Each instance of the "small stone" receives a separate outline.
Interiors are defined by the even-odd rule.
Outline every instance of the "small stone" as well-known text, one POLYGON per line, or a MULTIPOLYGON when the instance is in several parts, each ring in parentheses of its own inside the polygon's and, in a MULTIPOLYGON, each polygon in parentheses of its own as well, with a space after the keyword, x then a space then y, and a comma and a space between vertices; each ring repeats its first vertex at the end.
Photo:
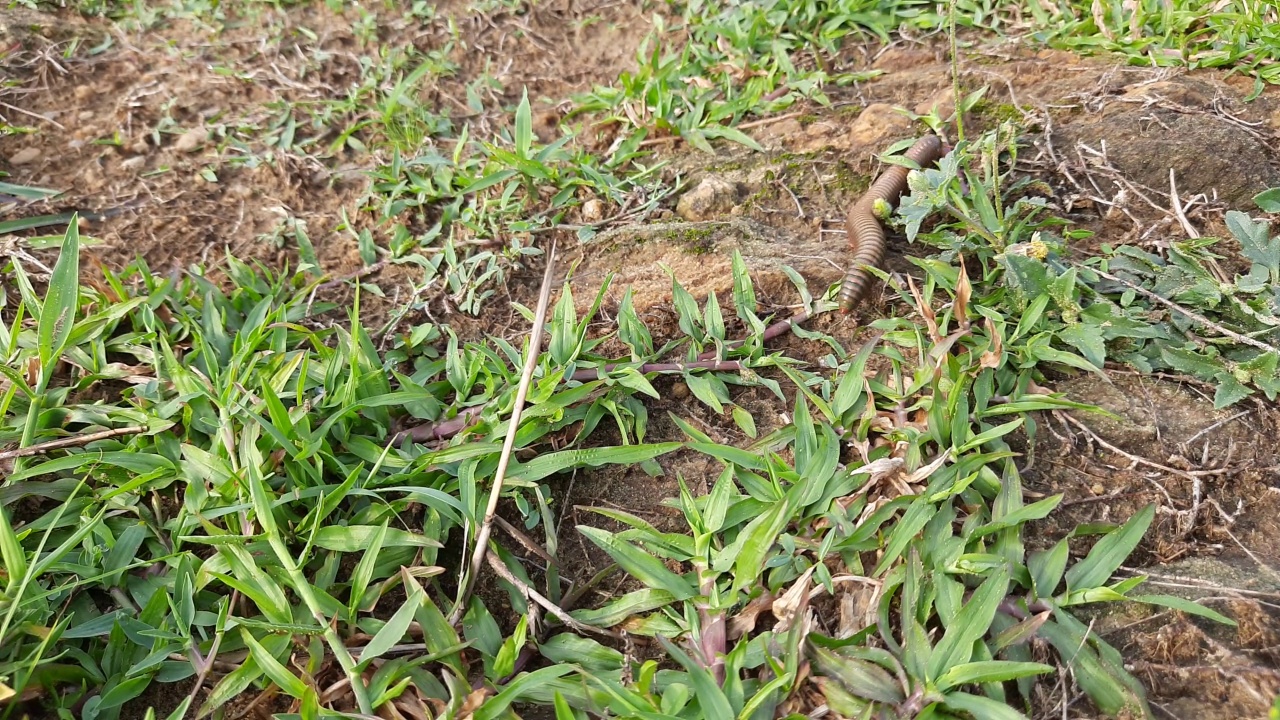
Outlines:
POLYGON ((73 92, 75 99, 80 102, 85 102, 95 95, 96 92, 93 86, 87 84, 85 85, 77 86, 73 92))
POLYGON ((584 203, 581 210, 581 219, 584 224, 594 224, 600 222, 603 218, 604 205, 598 198, 592 198, 584 203))
POLYGON ((90 120, 94 118, 96 113, 91 110, 86 110, 80 112, 77 117, 80 122, 84 122, 90 120))
POLYGON ((935 111, 940 118, 947 120, 955 112, 955 96, 953 88, 945 86, 931 97, 917 104, 913 111, 918 115, 927 115, 935 111))
POLYGON ((718 177, 710 176, 703 179, 696 187, 682 195, 677 204, 676 214, 689 222, 703 221, 730 212, 738 199, 738 189, 734 184, 718 177))
POLYGON ((121 168, 127 171, 135 172, 146 166, 146 157, 139 155, 125 159, 121 163, 121 168))
POLYGON ((204 128, 194 128, 187 131, 177 139, 173 146, 175 151, 187 153, 192 152, 198 149, 207 141, 209 134, 208 130, 204 128))
POLYGON ((877 103, 867 107, 852 124, 849 131, 849 137, 852 144, 856 146, 878 145, 890 138, 904 135, 911 129, 912 121, 892 106, 884 103, 877 103))
POLYGON ((41 156, 41 149, 30 147, 18 151, 10 157, 9 161, 11 165, 16 166, 31 164, 37 161, 41 156))

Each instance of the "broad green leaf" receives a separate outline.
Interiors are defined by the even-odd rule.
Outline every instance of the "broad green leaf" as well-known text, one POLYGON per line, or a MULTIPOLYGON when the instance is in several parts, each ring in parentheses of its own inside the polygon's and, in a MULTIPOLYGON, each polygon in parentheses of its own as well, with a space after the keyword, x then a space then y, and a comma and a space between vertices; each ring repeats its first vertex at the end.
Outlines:
POLYGON ((50 278, 45 299, 41 308, 38 331, 38 343, 42 378, 47 382, 52 372, 51 362, 60 356, 71 333, 79 303, 79 245, 78 218, 73 218, 64 235, 60 255, 50 278))
POLYGON ((945 691, 958 686, 1007 681, 1038 674, 1053 672, 1055 667, 1039 663, 991 660, 968 663, 951 667, 937 680, 937 686, 940 691, 945 691))
POLYGON ((956 450, 957 455, 979 448, 986 443, 1004 436, 1017 429, 1026 421, 1022 417, 987 430, 975 436, 956 450))
POLYGON ((1028 569, 1032 577, 1033 589, 1037 597, 1043 598, 1052 597, 1063 576, 1069 557, 1069 547, 1065 538, 1054 545, 1050 550, 1033 552, 1028 559, 1028 569))
MULTIPOLYGON (((1145 705, 1143 698, 1131 690, 1116 673, 1125 671, 1111 669, 1086 640, 1083 632, 1077 632, 1058 622, 1045 622, 1038 633, 1052 644, 1062 661, 1072 666, 1076 681, 1094 703, 1106 716, 1115 717, 1138 710, 1136 717, 1150 717, 1150 713, 1141 711, 1145 705)), ((1066 614, 1059 610, 1056 614, 1066 614)))
POLYGON ((573 664, 559 664, 522 674, 504 686, 499 693, 486 701, 473 715, 473 720, 498 720, 507 716, 506 712, 511 704, 523 700, 534 700, 538 698, 541 690, 546 688, 550 681, 578 670, 573 664))
POLYGON ((744 434, 753 439, 757 438, 757 431, 753 416, 742 407, 735 405, 732 409, 732 416, 735 423, 744 434))
POLYGON ((528 97, 527 88, 522 90, 522 96, 515 115, 515 151, 521 159, 529 158, 533 140, 531 108, 528 97))
POLYGON ((976 529, 970 537, 978 537, 1007 528, 1014 527, 1030 521, 1046 517, 1062 500, 1064 496, 1059 494, 1041 500, 1013 511, 1001 519, 993 521, 976 529))
MULTIPOLYGON (((363 525, 342 526, 330 525, 319 529, 315 534, 314 545, 325 549, 348 553, 366 551, 372 542, 384 532, 381 526, 363 525)), ((444 547, 439 541, 417 534, 394 528, 386 528, 382 543, 382 547, 444 547)))
POLYGON ((945 695, 943 705, 949 709, 968 714, 974 718, 982 720, 1026 720, 1026 716, 1006 704, 987 697, 960 692, 953 692, 945 695))
POLYGON ((936 679, 949 669, 969 662, 975 642, 983 637, 990 628, 997 609, 1008 591, 1009 573, 1005 566, 995 571, 978 587, 950 625, 936 646, 930 660, 929 677, 936 679))
POLYGON ((1253 200, 1263 212, 1272 213, 1280 213, 1280 188, 1271 188, 1254 196, 1253 200))
POLYGON ((847 691, 853 695, 867 700, 896 705, 904 700, 903 689, 895 678, 878 665, 862 660, 842 656, 825 648, 811 644, 808 649, 818 674, 834 679, 847 691))
POLYGON ((1249 259, 1267 268, 1270 273, 1272 283, 1276 282, 1280 273, 1280 238, 1271 237, 1269 231, 1269 223, 1262 221, 1254 221, 1246 214, 1233 210, 1227 212, 1225 216, 1227 227, 1240 243, 1242 254, 1249 259))
POLYGON ((1193 601, 1176 596, 1158 595, 1126 595, 1130 600, 1172 608, 1188 614, 1204 617, 1226 625, 1234 627, 1238 624, 1231 619, 1213 610, 1193 601))
POLYGON ((1253 391, 1239 382, 1235 377, 1227 373, 1221 373, 1217 376, 1218 384, 1214 397, 1214 409, 1218 410, 1231 406, 1249 396, 1253 391))
POLYGON ((613 534, 598 528, 580 525, 577 530, 611 556, 624 570, 648 586, 665 590, 679 600, 687 599, 697 594, 696 588, 691 581, 667 568, 663 562, 628 542, 619 539, 613 534))
POLYGON ((416 610, 422 605, 423 595, 422 590, 416 590, 393 615, 359 653, 357 660, 363 666, 367 666, 370 661, 381 656, 400 641, 405 635, 414 619, 416 610))
POLYGON ((1087 556, 1069 569, 1065 575, 1068 591, 1102 587, 1138 545, 1154 517, 1155 505, 1147 505, 1121 527, 1105 536, 1096 543, 1087 556))
POLYGON ((600 608, 575 610, 570 613, 575 619, 586 624, 602 627, 612 627, 634 615, 664 607, 678 600, 673 594, 665 590, 656 588, 644 588, 624 595, 607 603, 600 608))
POLYGON ((784 500, 773 504, 769 511, 752 520, 741 532, 732 546, 735 550, 733 590, 740 591, 753 585, 763 572, 770 552, 779 535, 785 528, 790 519, 790 507, 788 501, 784 500))
POLYGON ((627 465, 637 464, 671 452, 683 447, 683 443, 669 442, 664 443, 580 449, 546 453, 526 463, 513 463, 508 478, 533 482, 576 467, 597 467, 608 464, 627 465))
POLYGON ((25 581, 28 567, 26 555, 9 521, 5 509, 0 505, 0 555, 7 578, 7 588, 11 592, 5 593, 16 599, 16 588, 25 581))
POLYGON ((282 690, 292 697, 301 699, 307 691, 306 685, 293 673, 286 668, 245 628, 241 627, 240 632, 241 637, 258 667, 282 690))

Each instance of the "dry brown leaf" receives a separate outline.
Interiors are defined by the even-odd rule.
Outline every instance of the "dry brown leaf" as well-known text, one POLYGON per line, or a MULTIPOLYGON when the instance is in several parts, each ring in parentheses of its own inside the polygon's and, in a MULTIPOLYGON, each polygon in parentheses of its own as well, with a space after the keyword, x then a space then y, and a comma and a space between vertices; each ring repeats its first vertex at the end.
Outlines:
POLYGON ((1091 13, 1095 23, 1101 33, 1109 40, 1114 41, 1114 35, 1107 23, 1105 3, 1100 0, 1093 0, 1091 9, 1091 13))
POLYGON ((788 590, 772 603, 771 608, 773 615, 779 621, 774 632, 780 635, 790 629, 798 613, 802 614, 808 605, 809 589, 812 576, 817 565, 808 568, 792 585, 788 590))
POLYGON ((919 483, 928 478, 941 467, 951 457, 951 450, 949 449, 932 462, 925 466, 920 467, 906 478, 906 482, 913 485, 919 483))
POLYGON ((460 709, 458 717, 462 720, 467 720, 473 717, 475 712, 483 705, 490 694, 490 691, 484 688, 480 688, 473 691, 466 697, 460 709))
POLYGON ((985 318, 984 323, 989 335, 992 339, 992 343, 990 349, 983 353, 980 357, 979 363, 980 367, 994 369, 999 367, 1003 354, 1003 342, 1001 337, 990 318, 985 318))
POLYGON ((968 277, 963 257, 958 257, 959 271, 956 288, 956 298, 954 303, 955 315, 961 329, 966 331, 969 327, 968 306, 972 291, 971 283, 968 277))
POLYGON ((931 341, 936 342, 941 339, 936 319, 936 314, 933 310, 924 300, 913 280, 908 274, 907 278, 908 288, 916 304, 917 309, 924 321, 931 341))
POLYGON ((735 641, 754 630, 759 615, 767 609, 771 608, 775 599, 771 593, 765 590, 758 596, 748 602, 746 606, 729 620, 728 629, 728 638, 735 641))

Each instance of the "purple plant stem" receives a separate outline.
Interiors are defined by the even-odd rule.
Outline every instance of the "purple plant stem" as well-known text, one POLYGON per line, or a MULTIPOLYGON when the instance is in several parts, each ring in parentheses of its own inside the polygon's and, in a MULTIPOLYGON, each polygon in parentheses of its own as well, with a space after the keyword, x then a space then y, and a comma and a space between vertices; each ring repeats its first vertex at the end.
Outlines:
MULTIPOLYGON (((657 372, 672 372, 699 369, 706 369, 720 371, 741 371, 742 365, 737 361, 709 360, 698 360, 700 361, 683 363, 653 363, 641 365, 636 369, 642 374, 657 372)), ((611 372, 620 367, 625 367, 627 363, 617 363, 595 368, 591 368, 575 371, 569 378, 575 381, 583 382, 599 379, 602 375, 611 372)))
MULTIPOLYGON (((807 311, 802 311, 791 317, 774 323, 766 328, 762 335, 762 342, 768 342, 790 331, 795 325, 806 321, 810 316, 807 311)), ((716 350, 710 350, 698 355, 698 361, 714 359, 716 355, 716 350)), ((738 340, 727 345, 726 349, 731 349, 741 346, 746 340, 738 340)))

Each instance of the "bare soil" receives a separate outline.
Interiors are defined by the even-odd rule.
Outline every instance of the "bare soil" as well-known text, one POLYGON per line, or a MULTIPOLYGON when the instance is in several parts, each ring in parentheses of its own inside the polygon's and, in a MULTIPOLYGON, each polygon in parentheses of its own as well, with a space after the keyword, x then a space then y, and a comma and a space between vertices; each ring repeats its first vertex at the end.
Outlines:
MULTIPOLYGON (((43 24, 60 32, 0 31, 0 44, 22 44, 4 62, 24 84, 1 97, 0 115, 35 132, 0 138, 0 167, 16 182, 66 190, 60 198, 18 211, 30 215, 73 209, 101 214, 89 231, 104 242, 92 254, 116 269, 140 257, 161 274, 199 263, 216 266, 227 252, 279 267, 298 262, 292 246, 271 241, 284 213, 304 221, 324 269, 336 276, 360 269, 356 240, 343 222, 382 233, 365 204, 368 171, 385 148, 364 156, 345 150, 318 157, 273 152, 252 137, 238 146, 231 128, 268 122, 265 107, 340 96, 359 74, 357 57, 371 48, 353 33, 354 15, 334 14, 317 4, 267 12, 284 42, 263 44, 261 24, 244 23, 216 34, 195 21, 175 21, 140 32, 60 17, 43 24), (100 46, 101 51, 59 55, 73 41, 100 46), (19 165, 11 160, 34 149, 39 155, 19 165)), ((1160 512, 1131 569, 1150 575, 1162 592, 1200 598, 1240 622, 1237 630, 1140 607, 1097 616, 1095 626, 1120 649, 1165 716, 1187 720, 1261 718, 1280 687, 1280 452, 1275 443, 1280 413, 1264 400, 1216 413, 1205 389, 1187 379, 1138 377, 1116 368, 1108 383, 1093 377, 1063 378, 1056 388, 1125 418, 1121 423, 1086 414, 1041 417, 1026 456, 1028 493, 1066 493, 1064 507, 1033 534, 1046 545, 1085 522, 1121 522, 1143 505, 1156 502, 1160 512)), ((849 46, 834 66, 887 71, 873 82, 831 90, 834 108, 805 107, 749 128, 765 155, 724 146, 713 157, 672 142, 662 150, 691 188, 710 177, 733 189, 725 210, 698 224, 674 227, 675 201, 644 226, 612 229, 586 245, 564 235, 576 298, 588 302, 609 272, 616 276, 601 317, 608 321, 627 286, 657 335, 674 330, 669 269, 695 297, 730 290, 732 250, 740 250, 753 271, 764 307, 781 311, 798 300, 780 266, 795 266, 815 289, 839 279, 848 256, 842 232, 844 212, 876 172, 873 153, 921 128, 890 111, 897 106, 921 113, 953 103, 950 67, 940 46, 900 42, 891 47, 849 46)), ((1243 103, 1250 83, 1212 73, 1141 69, 1007 44, 969 53, 961 66, 962 93, 988 84, 988 96, 965 121, 970 133, 1008 118, 1024 119, 1029 130, 1019 166, 1051 184, 1056 212, 1097 233, 1079 251, 1104 243, 1157 245, 1187 232, 1171 210, 1170 167, 1190 224, 1206 235, 1220 233, 1225 209, 1251 210, 1251 194, 1280 183, 1274 148, 1280 128, 1280 92, 1243 103)), ((459 70, 426 90, 423 99, 464 116, 467 83, 495 67, 505 89, 490 91, 497 106, 513 104, 524 84, 532 97, 562 99, 629 69, 657 5, 552 1, 518 13, 469 14, 461 3, 444 3, 439 15, 454 19, 459 34, 449 53, 459 70), (600 20, 576 31, 574 21, 591 16, 600 20)), ((621 507, 669 530, 680 530, 680 515, 659 502, 676 494, 677 475, 702 493, 721 468, 701 455, 680 453, 662 458, 664 476, 652 479, 637 468, 586 469, 560 481, 555 499, 561 514, 560 558, 569 576, 585 581, 610 561, 573 529, 578 524, 611 525, 585 507, 621 507)), ((649 441, 682 439, 667 413, 676 413, 723 443, 747 442, 728 416, 717 417, 675 380, 657 381, 663 399, 650 403, 649 441)), ((534 266, 518 272, 480 318, 444 317, 468 337, 526 332, 505 301, 532 302, 541 270, 534 266)), ((390 22, 377 28, 378 45, 448 48, 448 24, 440 20, 416 25, 390 22)), ((734 401, 752 413, 762 433, 780 425, 792 406, 760 388, 736 389, 734 401)), ((852 317, 822 317, 813 326, 854 343, 862 326, 852 317)), ((822 345, 786 336, 776 341, 794 357, 816 362, 830 351, 822 345)), ((1060 710, 1061 695, 1044 699, 1042 712, 1057 717, 1092 717, 1085 701, 1060 710)), ((563 107, 539 103, 538 132, 554 134, 563 107)), ((909 272, 903 254, 923 252, 894 237, 888 267, 909 272)), ((384 289, 413 280, 409 270, 389 268, 376 277, 384 289)), ((598 604, 626 587, 612 580, 582 602, 598 604)), ((861 319, 899 310, 883 298, 872 298, 861 319)))

